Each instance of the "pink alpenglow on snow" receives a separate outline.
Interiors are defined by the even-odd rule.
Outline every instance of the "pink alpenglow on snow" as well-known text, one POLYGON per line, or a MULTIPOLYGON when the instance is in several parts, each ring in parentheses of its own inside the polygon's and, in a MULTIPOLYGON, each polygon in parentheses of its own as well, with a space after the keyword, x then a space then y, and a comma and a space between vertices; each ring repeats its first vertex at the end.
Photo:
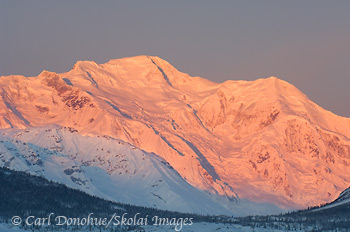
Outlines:
MULTIPOLYGON (((78 61, 69 72, 60 74, 44 71, 36 77, 12 76, 0 76, 0 126, 3 140, 18 139, 24 143, 59 152, 55 155, 45 154, 41 165, 35 163, 30 167, 32 172, 38 171, 49 178, 102 197, 136 204, 189 212, 221 213, 239 215, 273 213, 289 209, 302 208, 331 201, 350 185, 350 147, 350 119, 338 116, 320 107, 292 85, 275 77, 250 81, 227 81, 223 83, 215 83, 199 77, 192 77, 175 69, 172 65, 158 57, 148 55, 112 60, 102 65, 91 61, 78 61), (72 166, 81 167, 82 171, 76 173, 74 179, 69 173, 72 166)), ((20 152, 7 166, 21 170, 28 170, 23 161, 28 158, 25 145, 16 145, 20 152)), ((1 166, 13 157, 4 144, 0 144, 0 150, 5 152, 7 158, 0 159, 1 166)), ((40 158, 38 151, 32 151, 40 158)))

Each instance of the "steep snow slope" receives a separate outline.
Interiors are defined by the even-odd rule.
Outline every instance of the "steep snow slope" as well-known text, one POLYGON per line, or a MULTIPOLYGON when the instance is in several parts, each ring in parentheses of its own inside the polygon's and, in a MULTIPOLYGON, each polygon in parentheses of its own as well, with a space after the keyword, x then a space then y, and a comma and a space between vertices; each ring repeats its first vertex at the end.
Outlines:
POLYGON ((51 127, 38 129, 22 130, 2 130, 0 137, 0 164, 9 168, 28 172, 34 174, 43 176, 51 180, 63 183, 70 187, 79 189, 94 195, 100 196, 107 199, 145 206, 169 209, 185 212, 207 213, 222 214, 220 213, 232 214, 228 208, 237 204, 228 200, 217 201, 206 192, 198 190, 190 185, 163 159, 153 154, 147 153, 124 142, 107 137, 83 137, 70 128, 51 127))
POLYGON ((222 83, 214 83, 198 77, 192 77, 178 71, 167 62, 157 57, 140 56, 109 61, 103 65, 90 61, 78 61, 70 72, 59 74, 44 71, 37 77, 8 76, 0 78, 1 93, 0 124, 2 128, 22 128, 56 124, 74 128, 84 135, 104 135, 123 140, 148 152, 152 152, 163 158, 189 183, 196 188, 233 199, 238 195, 242 199, 271 203, 287 208, 304 207, 318 204, 333 200, 350 183, 350 173, 343 171, 349 169, 350 159, 350 119, 337 116, 313 103, 302 93, 292 85, 274 77, 252 81, 229 81, 222 83))

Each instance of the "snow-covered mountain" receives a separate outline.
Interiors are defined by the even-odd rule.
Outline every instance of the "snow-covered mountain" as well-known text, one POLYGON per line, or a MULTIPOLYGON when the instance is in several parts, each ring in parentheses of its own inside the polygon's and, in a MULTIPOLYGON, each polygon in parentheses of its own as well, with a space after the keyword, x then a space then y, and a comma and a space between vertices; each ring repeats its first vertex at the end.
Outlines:
MULTIPOLYGON (((116 141, 123 141, 139 149, 158 163, 138 163, 138 168, 151 169, 158 173, 157 167, 163 167, 161 161, 167 163, 180 175, 175 183, 186 182, 197 191, 211 193, 211 199, 227 202, 233 202, 238 198, 243 202, 270 203, 283 208, 299 208, 331 201, 350 184, 350 173, 345 171, 349 169, 350 161, 350 119, 341 117, 323 109, 311 101, 295 87, 286 82, 273 77, 254 81, 227 81, 223 83, 216 83, 197 77, 192 77, 177 70, 167 62, 157 57, 140 56, 113 60, 101 65, 91 61, 78 61, 70 72, 60 74, 44 71, 37 77, 9 76, 0 76, 0 128, 16 128, 32 131, 36 127, 46 127, 56 125, 72 128, 77 131, 82 138, 94 138, 98 141, 105 136, 116 141)), ((79 143, 73 148, 66 144, 61 149, 66 149, 64 154, 81 163, 89 157, 84 150, 85 143, 79 143), (76 155, 69 153, 70 148, 76 155)), ((101 163, 115 162, 113 155, 100 153, 101 163)), ((42 148, 49 148, 49 141, 37 138, 33 144, 42 148)), ((14 139, 12 129, 8 130, 5 137, 14 139)), ((108 173, 108 166, 93 164, 101 168, 108 173)), ((167 207, 162 203, 153 203, 160 207, 167 207)), ((138 194, 143 198, 141 191, 133 191, 138 194)), ((184 192, 176 192, 179 198, 184 192)), ((117 181, 125 182, 124 176, 117 181)), ((126 159, 134 156, 127 153, 126 159)), ((129 172, 133 172, 132 168, 125 168, 129 172)), ((43 175, 50 175, 43 170, 43 175)), ((224 210, 232 208, 228 205, 224 210)), ((174 183, 168 182, 169 187, 174 183)), ((21 137, 20 141, 27 141, 21 137)))
POLYGON ((92 137, 82 136, 73 129, 54 126, 47 128, 35 128, 23 130, 2 130, 0 137, 0 163, 5 167, 42 176, 46 178, 86 192, 110 200, 150 207, 155 207, 163 209, 171 209, 184 212, 212 212, 217 215, 223 212, 227 214, 232 212, 203 191, 197 189, 187 183, 165 160, 154 154, 150 154, 122 141, 107 137, 92 137))
POLYGON ((75 129, 56 126, 24 129, 0 129, 0 166, 41 176, 45 178, 105 199, 141 206, 201 214, 210 214, 247 215, 251 213, 262 214, 268 208, 274 212, 278 212, 279 208, 266 204, 255 204, 251 202, 241 201, 236 197, 221 197, 196 188, 187 183, 170 164, 160 157, 153 153, 148 153, 126 142, 106 136, 89 137, 80 135, 75 129))

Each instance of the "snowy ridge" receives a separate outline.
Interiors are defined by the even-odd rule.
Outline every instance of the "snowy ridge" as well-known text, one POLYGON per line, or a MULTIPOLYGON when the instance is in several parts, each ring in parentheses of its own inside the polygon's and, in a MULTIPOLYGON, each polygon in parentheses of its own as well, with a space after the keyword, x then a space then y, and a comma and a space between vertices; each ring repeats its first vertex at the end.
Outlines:
MULTIPOLYGON (((93 137, 81 136, 75 129, 53 126, 44 128, 37 128, 22 130, 2 130, 0 137, 0 165, 16 170, 23 171, 42 176, 46 178, 106 199, 137 205, 173 210, 184 212, 214 214, 228 214, 239 215, 245 206, 245 201, 241 202, 237 199, 224 199, 199 190, 190 185, 163 159, 156 155, 145 152, 125 142, 108 137, 93 137)), ((264 209, 258 208, 253 212, 262 213, 264 209)), ((252 213, 246 210, 244 214, 252 213)))
MULTIPOLYGON (((124 141, 149 153, 153 153, 162 158, 174 168, 184 180, 197 189, 231 200, 238 198, 262 204, 273 204, 286 209, 300 208, 332 201, 343 190, 349 186, 350 173, 344 172, 350 166, 350 119, 337 116, 315 104, 296 88, 290 84, 274 77, 252 81, 227 81, 223 83, 214 83, 198 77, 192 77, 177 70, 167 62, 157 57, 139 56, 113 60, 103 64, 97 64, 92 61, 80 61, 75 64, 73 69, 66 73, 58 74, 45 71, 37 77, 9 76, 0 78, 0 128, 13 128, 45 127, 53 124, 73 128, 83 135, 96 136, 107 136, 124 141)), ((108 156, 102 158, 107 162, 108 156)))

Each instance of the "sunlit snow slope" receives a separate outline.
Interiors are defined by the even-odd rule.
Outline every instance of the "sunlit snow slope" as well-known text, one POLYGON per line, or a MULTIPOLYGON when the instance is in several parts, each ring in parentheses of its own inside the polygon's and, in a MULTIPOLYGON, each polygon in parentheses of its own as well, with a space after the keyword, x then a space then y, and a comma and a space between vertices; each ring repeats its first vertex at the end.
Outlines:
POLYGON ((93 137, 81 136, 75 129, 53 126, 44 128, 35 128, 23 130, 0 130, 0 164, 15 170, 25 171, 35 175, 40 175, 46 178, 106 199, 137 205, 186 212, 194 212, 199 213, 203 212, 217 214, 223 213, 232 214, 230 210, 224 207, 224 202, 217 201, 208 194, 191 186, 163 159, 153 154, 148 153, 122 141, 107 137, 93 137))
MULTIPOLYGON (((0 128, 21 128, 44 127, 55 124, 76 129, 82 136, 107 136, 124 141, 149 153, 153 153, 163 159, 180 174, 182 179, 197 189, 211 193, 212 197, 224 202, 233 202, 239 198, 241 202, 271 203, 283 208, 296 208, 328 202, 335 199, 350 183, 350 172, 348 172, 350 161, 350 119, 337 116, 313 103, 306 96, 293 86, 286 82, 273 77, 254 81, 227 81, 223 83, 214 83, 198 77, 192 77, 177 70, 167 62, 157 57, 140 56, 109 61, 104 64, 97 64, 92 61, 78 61, 70 72, 60 74, 44 71, 37 77, 12 76, 0 77, 0 128)), ((87 156, 79 151, 84 149, 79 145, 75 148, 80 160, 87 156)), ((101 155, 103 162, 111 161, 111 156, 101 155)), ((140 164, 146 168, 156 168, 147 164, 140 164)), ((232 208, 224 203, 220 203, 227 208, 232 208)))

